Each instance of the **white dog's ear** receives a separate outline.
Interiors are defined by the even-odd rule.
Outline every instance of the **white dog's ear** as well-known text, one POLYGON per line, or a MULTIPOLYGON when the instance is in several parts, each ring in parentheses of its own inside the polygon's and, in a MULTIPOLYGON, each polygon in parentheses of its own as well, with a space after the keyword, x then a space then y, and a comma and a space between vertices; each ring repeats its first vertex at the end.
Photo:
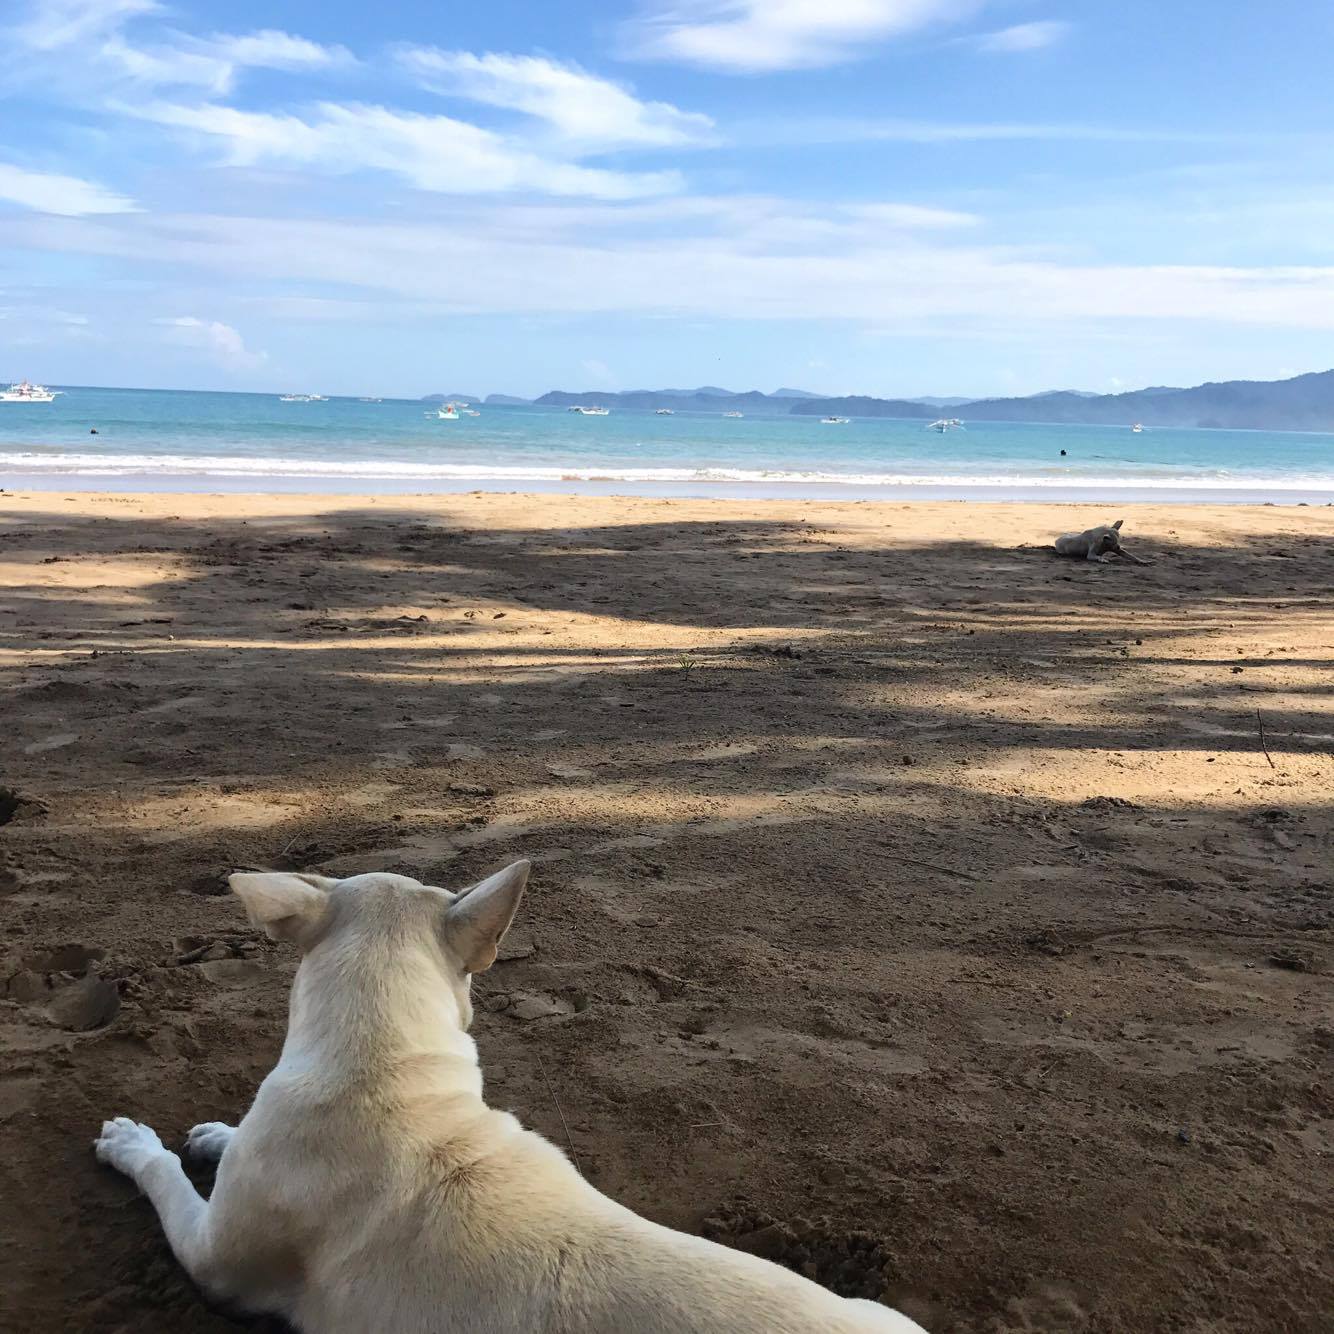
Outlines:
POLYGON ((495 962, 499 943, 515 917, 532 864, 522 859, 463 892, 448 909, 444 918, 444 937, 469 974, 484 971, 495 962))
POLYGON ((308 941, 322 922, 328 909, 328 891, 338 882, 321 877, 279 872, 235 873, 229 877, 229 886, 243 901, 252 924, 263 927, 271 938, 301 943, 308 941))
POLYGON ((1123 519, 1119 519, 1112 524, 1112 528, 1119 531, 1121 528, 1123 523, 1123 519))

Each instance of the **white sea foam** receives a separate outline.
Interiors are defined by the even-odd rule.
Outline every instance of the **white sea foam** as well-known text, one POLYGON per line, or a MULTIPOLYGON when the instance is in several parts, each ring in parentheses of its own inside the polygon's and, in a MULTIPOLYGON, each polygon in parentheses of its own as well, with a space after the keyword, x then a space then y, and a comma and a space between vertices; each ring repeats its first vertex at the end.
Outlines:
POLYGON ((564 465, 497 465, 482 463, 431 464, 398 460, 321 460, 243 456, 202 456, 163 454, 24 453, 0 451, 0 468, 29 474, 89 476, 311 478, 460 482, 472 481, 543 482, 790 484, 794 486, 1023 488, 1058 489, 1132 488, 1153 490, 1288 491, 1334 490, 1334 474, 1239 473, 1204 469, 1189 473, 1084 473, 1075 469, 1043 472, 1022 470, 981 475, 973 473, 847 472, 733 468, 594 466, 583 462, 564 465))

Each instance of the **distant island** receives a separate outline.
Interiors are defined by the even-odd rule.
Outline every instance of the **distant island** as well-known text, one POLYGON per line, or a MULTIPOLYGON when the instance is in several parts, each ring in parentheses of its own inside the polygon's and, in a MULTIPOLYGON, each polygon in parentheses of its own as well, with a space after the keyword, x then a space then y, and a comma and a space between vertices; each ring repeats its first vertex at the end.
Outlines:
MULTIPOLYGON (((1111 395, 1088 395, 1072 391, 1049 392, 1028 397, 980 399, 951 406, 951 411, 965 420, 1073 424, 1127 425, 1138 422, 1148 427, 1168 427, 1334 431, 1334 373, 1333 369, 1280 381, 1227 381, 1186 388, 1158 387, 1111 395)), ((792 405, 791 412, 801 415, 834 415, 913 418, 933 415, 933 408, 918 401, 852 397, 806 399, 792 405)))
POLYGON ((813 401, 807 397, 795 398, 790 396, 768 395, 757 390, 735 393, 711 386, 695 390, 637 390, 614 393, 552 391, 535 400, 536 405, 566 407, 578 404, 597 404, 632 409, 656 409, 662 407, 690 410, 747 410, 786 414, 797 404, 813 401))
MULTIPOLYGON (((931 421, 943 408, 965 420, 1068 424, 1130 425, 1137 422, 1149 427, 1334 431, 1334 369, 1276 381, 1225 381, 1186 388, 1156 387, 1106 396, 1078 390, 1058 390, 1011 398, 932 397, 887 399, 865 396, 822 397, 783 387, 769 394, 758 390, 735 392, 715 386, 686 389, 575 392, 554 390, 532 401, 501 394, 487 395, 484 404, 553 406, 598 405, 634 410, 737 411, 774 415, 873 417, 931 421)), ((451 397, 477 402, 476 397, 432 395, 423 401, 443 401, 451 397)))

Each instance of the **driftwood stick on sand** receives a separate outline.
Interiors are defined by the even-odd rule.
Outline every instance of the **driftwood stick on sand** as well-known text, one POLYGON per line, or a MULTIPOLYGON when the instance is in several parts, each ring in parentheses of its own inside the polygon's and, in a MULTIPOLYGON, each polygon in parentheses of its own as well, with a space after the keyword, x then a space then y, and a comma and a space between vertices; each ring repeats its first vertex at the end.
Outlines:
POLYGON ((1263 720, 1258 706, 1255 710, 1259 732, 1259 736, 1261 747, 1271 769, 1276 769, 1275 763, 1267 747, 1263 720))
POLYGON ((910 866, 933 871, 945 875, 973 882, 979 882, 981 877, 964 871, 920 860, 894 853, 881 853, 889 859, 898 861, 910 866))
POLYGON ((582 1173, 569 1125, 540 1055, 536 1054, 537 1063, 562 1124, 569 1147, 571 1160, 577 1169, 582 1173))
POLYGON ((1121 558, 1140 566, 1148 566, 1153 563, 1143 559, 1131 553, 1123 548, 1117 548, 1113 554, 1120 556, 1121 558))

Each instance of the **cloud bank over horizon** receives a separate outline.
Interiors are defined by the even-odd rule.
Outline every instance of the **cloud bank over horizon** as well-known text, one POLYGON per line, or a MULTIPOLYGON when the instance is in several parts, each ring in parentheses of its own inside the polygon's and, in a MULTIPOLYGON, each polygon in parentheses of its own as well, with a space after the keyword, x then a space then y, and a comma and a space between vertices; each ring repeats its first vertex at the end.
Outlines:
POLYGON ((1220 107, 1208 116, 1061 117, 1033 76, 1064 80, 1088 22, 1058 7, 1030 15, 984 0, 681 0, 630 5, 610 28, 592 19, 558 47, 477 26, 476 41, 439 45, 411 31, 367 38, 347 13, 309 6, 310 31, 220 31, 202 11, 145 0, 24 0, 10 39, 22 57, 0 79, 14 133, 0 152, 0 233, 10 254, 0 298, 7 309, 72 311, 83 323, 0 322, 0 344, 46 351, 52 380, 153 364, 215 384, 301 382, 316 356, 342 377, 381 357, 396 391, 418 391, 433 359, 464 358, 458 377, 476 380, 490 359, 494 387, 534 391, 595 364, 606 387, 655 381, 654 369, 710 347, 694 378, 747 380, 763 364, 775 382, 818 369, 829 391, 922 392, 929 359, 969 357, 968 393, 1150 378, 1153 357, 1176 379, 1242 374, 1241 354, 1256 347, 1254 374, 1311 362, 1334 323, 1334 259, 1327 240, 1334 190, 1310 165, 1326 126, 1227 122, 1220 107), (960 91, 931 115, 932 66, 960 91))

